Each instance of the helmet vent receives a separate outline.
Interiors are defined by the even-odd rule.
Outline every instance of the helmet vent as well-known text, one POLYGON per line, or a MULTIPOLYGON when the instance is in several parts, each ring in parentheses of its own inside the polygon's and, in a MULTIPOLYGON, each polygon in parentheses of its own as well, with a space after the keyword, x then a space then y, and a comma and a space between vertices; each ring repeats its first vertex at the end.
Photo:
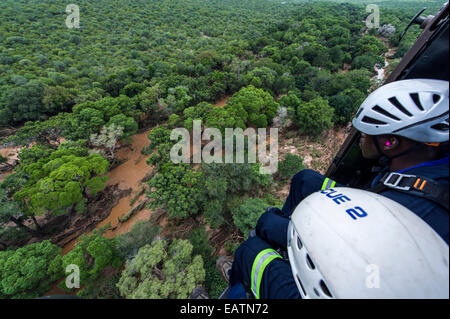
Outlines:
POLYGON ((385 116, 397 121, 400 121, 400 119, 394 115, 381 108, 379 105, 377 105, 373 107, 372 110, 385 116))
POLYGON ((304 296, 307 296, 306 292, 302 283, 298 275, 299 274, 296 274, 296 278, 302 290, 304 296))
POLYGON ((310 257, 308 253, 306 256, 306 258, 308 266, 311 270, 314 270, 315 268, 315 266, 310 257))
POLYGON ((366 116, 365 115, 361 121, 362 121, 362 122, 370 124, 385 125, 388 123, 381 121, 380 121, 370 117, 366 116))
POLYGON ((433 94, 433 103, 435 104, 439 101, 441 97, 437 94, 433 94))
POLYGON ((313 288, 313 290, 316 295, 316 296, 320 297, 320 295, 317 289, 315 288, 313 288))
POLYGON ((303 246, 303 245, 299 237, 297 237, 297 246, 299 250, 301 250, 303 246))
POLYGON ((398 101, 396 97, 392 97, 388 99, 397 109, 406 115, 410 117, 414 116, 398 101))
POLYGON ((321 289, 324 294, 329 297, 332 298, 331 292, 329 290, 327 286, 323 280, 320 280, 319 284, 320 284, 321 289))
POLYGON ((448 132, 449 130, 449 124, 443 123, 440 123, 436 124, 432 126, 431 127, 431 128, 439 131, 448 132))
POLYGON ((361 113, 364 109, 365 108, 360 108, 357 112, 355 116, 355 118, 358 118, 361 113))
MULTIPOLYGON (((424 109, 420 101, 418 93, 411 93, 410 96, 411 98, 414 102, 418 108, 419 110, 424 111, 424 109)), ((433 102, 434 100, 434 94, 433 96, 433 102)), ((434 103, 436 103, 435 101, 434 103)))

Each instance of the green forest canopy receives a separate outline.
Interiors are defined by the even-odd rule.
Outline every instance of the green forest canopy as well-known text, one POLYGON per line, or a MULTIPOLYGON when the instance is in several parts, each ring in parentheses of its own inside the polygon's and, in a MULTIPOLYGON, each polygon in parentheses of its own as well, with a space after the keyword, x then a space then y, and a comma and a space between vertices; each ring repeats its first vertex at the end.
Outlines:
MULTIPOLYGON (((197 0, 153 1, 135 0, 76 1, 80 11, 80 29, 67 29, 65 5, 56 0, 41 1, 7 0, 0 4, 0 127, 17 127, 18 131, 1 142, 28 146, 19 153, 19 162, 13 173, 0 184, 0 244, 10 247, 0 255, 0 269, 6 270, 0 278, 0 297, 22 298, 42 294, 73 260, 80 260, 88 289, 80 295, 140 297, 161 296, 187 296, 192 285, 176 278, 170 282, 159 282, 161 276, 176 276, 172 260, 163 258, 150 277, 137 279, 137 272, 130 265, 158 251, 161 256, 170 256, 172 247, 178 247, 186 258, 177 262, 191 268, 195 284, 203 283, 216 295, 223 287, 223 281, 217 277, 209 243, 201 240, 204 235, 203 220, 212 228, 226 227, 228 233, 235 233, 244 238, 266 206, 278 204, 268 193, 273 177, 259 174, 257 164, 203 164, 198 167, 170 162, 168 152, 173 144, 169 137, 171 127, 182 126, 191 131, 193 121, 199 119, 211 127, 265 127, 271 124, 279 109, 286 108, 294 131, 314 137, 336 124, 346 124, 369 91, 375 63, 383 64, 387 45, 399 47, 395 58, 400 58, 412 44, 420 31, 415 25, 399 44, 398 37, 411 18, 425 3, 418 1, 375 1, 381 8, 381 24, 391 24, 397 29, 390 39, 380 39, 376 29, 365 31, 366 1, 343 1, 197 0), (180 223, 193 219, 198 227, 190 236, 194 246, 176 238, 152 242, 158 231, 143 225, 133 229, 128 237, 105 239, 100 232, 82 239, 71 253, 62 258, 58 247, 48 242, 16 247, 30 236, 57 235, 46 229, 41 229, 35 217, 44 216, 48 220, 73 213, 88 213, 87 203, 103 190, 107 180, 105 176, 114 158, 107 132, 118 132, 113 139, 126 140, 140 129, 157 125, 148 136, 152 144, 142 152, 152 154, 148 161, 156 173, 148 182, 150 190, 147 195, 151 207, 164 209, 170 219, 180 223), (128 259, 126 272, 115 277, 107 290, 97 291, 94 281, 102 281, 101 270, 106 267, 120 268, 128 259), (39 261, 37 269, 30 261, 14 268, 15 260, 21 256, 39 261), (225 96, 232 96, 224 108, 215 108, 212 104, 225 96), (147 238, 151 238, 142 242, 142 251, 130 238, 147 238), (102 145, 110 150, 109 157, 98 154, 102 145), (61 136, 68 141, 59 145, 54 144, 61 136), (189 266, 187 260, 202 254, 189 266)), ((289 157, 281 165, 281 173, 273 178, 286 182, 294 171, 302 167, 300 158, 289 157)), ((440 1, 427 1, 428 14, 434 14, 441 5, 440 1)))

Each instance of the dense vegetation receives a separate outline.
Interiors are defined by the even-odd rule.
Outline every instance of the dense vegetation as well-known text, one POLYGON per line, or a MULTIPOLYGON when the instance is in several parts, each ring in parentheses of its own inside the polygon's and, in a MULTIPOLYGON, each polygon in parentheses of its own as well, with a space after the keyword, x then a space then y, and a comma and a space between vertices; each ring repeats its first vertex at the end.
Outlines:
MULTIPOLYGON (((82 289, 77 295, 88 298, 187 298, 195 286, 204 285, 212 297, 218 297, 225 284, 215 270, 213 251, 205 228, 220 229, 235 236, 225 246, 229 254, 245 238, 267 206, 279 205, 281 199, 273 197, 269 190, 274 181, 285 183, 303 166, 301 157, 289 155, 281 161, 278 174, 272 176, 259 173, 259 164, 249 163, 235 164, 203 163, 199 165, 171 163, 169 152, 175 142, 170 139, 171 128, 182 127, 192 131, 194 120, 202 120, 203 127, 227 128, 270 127, 284 110, 291 123, 290 130, 318 138, 325 130, 348 122, 373 85, 374 64, 383 65, 388 46, 398 47, 395 58, 400 58, 412 44, 419 31, 414 26, 399 44, 398 36, 421 4, 414 2, 381 1, 381 24, 393 24, 396 32, 389 38, 379 36, 377 29, 367 30, 363 22, 367 15, 362 0, 355 4, 331 2, 248 0, 191 0, 157 1, 131 0, 77 1, 80 11, 80 29, 67 29, 65 6, 55 0, 39 1, 7 0, 0 4, 0 128, 14 130, 2 142, 9 146, 22 145, 15 171, 0 183, 0 247, 8 249, 0 252, 0 298, 23 298, 41 295, 48 291, 52 282, 62 278, 68 265, 75 264, 80 268, 82 289), (118 142, 125 143, 141 129, 155 127, 149 134, 150 145, 142 150, 154 172, 148 182, 147 199, 151 208, 162 209, 175 225, 189 223, 196 226, 179 239, 174 236, 159 238, 160 229, 149 221, 136 224, 129 233, 110 239, 100 231, 81 237, 73 250, 61 257, 60 247, 39 238, 56 235, 56 231, 42 226, 55 219, 75 214, 89 214, 88 203, 104 190, 109 168, 115 164, 115 150, 118 142), (214 102, 230 95, 225 107, 213 107, 214 102), (30 238, 38 242, 25 246, 30 238)), ((0 155, 0 166, 7 161, 0 155)))
POLYGON ((203 268, 203 261, 200 255, 192 256, 193 245, 186 240, 176 239, 167 247, 167 243, 162 240, 155 241, 150 245, 146 245, 140 248, 137 255, 132 260, 128 261, 117 285, 122 296, 128 298, 136 299, 151 298, 171 298, 184 299, 188 298, 193 289, 205 280, 205 272, 203 268))

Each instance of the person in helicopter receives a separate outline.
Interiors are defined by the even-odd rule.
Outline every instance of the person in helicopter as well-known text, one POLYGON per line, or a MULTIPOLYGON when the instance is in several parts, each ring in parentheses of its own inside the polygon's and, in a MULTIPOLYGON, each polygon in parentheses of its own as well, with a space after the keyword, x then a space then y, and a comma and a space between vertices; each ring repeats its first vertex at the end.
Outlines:
MULTIPOLYGON (((449 182, 449 158, 447 148, 449 137, 449 81, 425 79, 411 79, 392 82, 379 88, 370 94, 361 105, 352 122, 354 127, 361 132, 360 145, 363 157, 369 159, 377 159, 384 168, 372 181, 368 189, 401 204, 419 217, 435 231, 448 246, 449 238, 448 188, 449 182)), ((277 257, 286 252, 288 229, 292 213, 303 200, 315 192, 344 186, 312 170, 303 170, 292 178, 289 194, 282 208, 269 208, 260 216, 253 235, 236 250, 233 263, 230 259, 220 257, 217 263, 218 269, 229 282, 231 287, 228 298, 242 298, 251 290, 254 296, 260 298, 300 298, 300 293, 288 263, 277 257), (254 268, 264 262, 265 268, 254 279, 254 268), (258 284, 258 291, 249 289, 255 280, 258 284), (270 258, 260 253, 264 251, 270 252, 270 258)))

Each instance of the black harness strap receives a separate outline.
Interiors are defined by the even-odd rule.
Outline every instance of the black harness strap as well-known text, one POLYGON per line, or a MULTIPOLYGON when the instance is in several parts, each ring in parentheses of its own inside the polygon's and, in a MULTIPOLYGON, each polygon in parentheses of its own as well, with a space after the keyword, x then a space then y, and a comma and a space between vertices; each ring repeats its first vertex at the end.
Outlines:
POLYGON ((415 175, 409 175, 393 172, 387 172, 375 186, 368 190, 379 194, 380 193, 388 189, 392 189, 412 195, 425 198, 443 207, 448 211, 449 209, 449 185, 437 183, 435 180, 428 178, 415 175))

